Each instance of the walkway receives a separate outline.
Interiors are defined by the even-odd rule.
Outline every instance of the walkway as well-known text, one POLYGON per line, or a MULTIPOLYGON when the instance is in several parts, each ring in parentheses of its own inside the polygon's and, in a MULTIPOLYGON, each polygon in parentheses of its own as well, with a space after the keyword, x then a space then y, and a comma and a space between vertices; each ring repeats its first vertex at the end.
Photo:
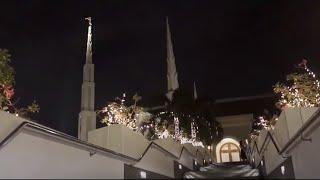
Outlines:
POLYGON ((208 165, 210 166, 200 168, 200 170, 198 171, 192 171, 185 173, 183 178, 187 179, 200 178, 205 178, 212 179, 216 178, 220 179, 231 178, 237 178, 254 179, 258 179, 260 178, 259 171, 258 169, 253 169, 250 165, 240 162, 235 162, 231 163, 215 163, 208 165))

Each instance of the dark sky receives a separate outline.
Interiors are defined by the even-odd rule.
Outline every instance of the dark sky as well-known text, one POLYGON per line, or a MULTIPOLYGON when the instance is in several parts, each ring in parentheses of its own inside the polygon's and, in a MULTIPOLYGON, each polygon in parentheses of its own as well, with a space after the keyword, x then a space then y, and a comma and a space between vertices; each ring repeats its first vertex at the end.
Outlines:
POLYGON ((93 44, 96 85, 96 107, 101 108, 107 101, 126 92, 130 97, 136 92, 143 96, 165 93, 166 86, 165 16, 169 16, 169 20, 173 36, 174 50, 181 88, 192 90, 193 80, 197 80, 198 96, 209 96, 214 99, 241 96, 248 96, 272 92, 272 85, 293 69, 293 64, 297 63, 303 58, 308 58, 311 69, 318 75, 320 70, 320 1, 303 0, 299 1, 271 1, 267 0, 235 1, 228 0, 214 1, 184 1, 173 0, 163 1, 119 1, 70 1, 66 0, 38 1, 11 1, 1 2, 0 21, 0 48, 7 48, 11 52, 16 75, 16 97, 22 97, 18 104, 22 106, 36 99, 42 109, 36 118, 40 123, 69 134, 76 135, 78 115, 80 108, 80 100, 82 76, 82 67, 85 61, 85 52, 87 25, 83 18, 91 15, 93 19, 93 44))

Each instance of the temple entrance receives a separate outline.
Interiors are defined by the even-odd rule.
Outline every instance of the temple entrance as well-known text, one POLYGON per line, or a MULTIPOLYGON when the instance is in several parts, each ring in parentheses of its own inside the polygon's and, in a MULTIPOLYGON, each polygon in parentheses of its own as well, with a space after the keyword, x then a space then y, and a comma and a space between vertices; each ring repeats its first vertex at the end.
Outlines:
POLYGON ((219 142, 216 147, 216 155, 217 161, 218 163, 225 162, 233 162, 240 161, 240 149, 239 142, 236 140, 232 138, 228 137, 226 137, 219 142))
POLYGON ((240 150, 238 146, 236 144, 232 143, 226 143, 222 145, 220 149, 220 158, 221 162, 229 162, 240 161, 240 150))

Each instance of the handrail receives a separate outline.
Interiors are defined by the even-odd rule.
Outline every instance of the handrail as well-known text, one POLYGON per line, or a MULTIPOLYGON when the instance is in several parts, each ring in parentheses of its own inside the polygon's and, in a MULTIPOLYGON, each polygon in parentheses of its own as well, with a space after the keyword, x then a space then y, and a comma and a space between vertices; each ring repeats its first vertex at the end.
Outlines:
MULTIPOLYGON (((55 130, 30 122, 26 121, 25 121, 20 124, 11 132, 0 142, 0 150, 7 144, 24 128, 31 128, 36 130, 39 131, 65 139, 72 142, 86 147, 90 150, 94 150, 95 152, 98 151, 111 154, 111 155, 118 156, 127 160, 132 161, 139 162, 144 157, 147 152, 151 147, 152 146, 154 146, 160 149, 166 153, 177 159, 180 159, 182 155, 183 150, 187 151, 189 154, 193 155, 188 149, 183 146, 180 152, 179 156, 177 156, 168 151, 167 150, 156 143, 152 141, 149 144, 143 153, 140 158, 135 158, 116 152, 112 150, 108 149, 80 140, 79 139, 74 137, 55 130)), ((89 150, 90 154, 91 156, 91 151, 90 152, 89 150)), ((199 149, 197 149, 196 154, 198 150, 199 149)))
POLYGON ((25 121, 20 124, 12 131, 0 142, 0 149, 6 145, 20 130, 21 129, 29 122, 25 121))
POLYGON ((300 135, 301 138, 303 134, 302 133, 312 125, 310 124, 312 124, 316 121, 320 114, 320 109, 318 109, 305 124, 302 125, 302 126, 296 133, 288 142, 284 147, 281 152, 283 152, 289 148, 300 135))
MULTIPOLYGON (((278 154, 282 156, 284 158, 288 158, 282 154, 288 149, 288 148, 294 144, 294 143, 298 138, 300 136, 302 140, 308 140, 306 139, 302 139, 305 137, 302 137, 304 131, 306 130, 316 121, 320 114, 320 109, 319 109, 310 117, 309 121, 308 121, 304 124, 302 126, 295 134, 285 145, 281 150, 280 148, 276 142, 274 137, 273 136, 270 132, 271 131, 267 131, 267 134, 261 147, 259 151, 259 149, 255 140, 254 142, 254 146, 256 147, 259 157, 263 153, 262 151, 269 136, 276 149, 278 154)), ((248 150, 249 152, 252 157, 253 152, 252 147, 251 149, 249 145, 248 150)))

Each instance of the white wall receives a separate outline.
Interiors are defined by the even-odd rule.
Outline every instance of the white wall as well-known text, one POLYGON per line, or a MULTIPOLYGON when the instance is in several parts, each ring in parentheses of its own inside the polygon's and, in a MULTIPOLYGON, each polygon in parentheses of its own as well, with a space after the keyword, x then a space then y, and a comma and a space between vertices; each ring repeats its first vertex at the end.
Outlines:
POLYGON ((174 165, 173 158, 167 156, 163 153, 159 151, 159 150, 155 148, 151 148, 145 155, 141 160, 141 161, 133 165, 136 167, 137 167, 161 174, 170 177, 174 178, 174 165))
MULTIPOLYGON (((291 156, 294 170, 295 178, 299 179, 312 178, 319 178, 320 176, 319 166, 320 158, 319 152, 320 146, 320 129, 319 127, 320 119, 318 116, 316 122, 310 127, 314 130, 311 134, 312 141, 302 141, 300 136, 296 139, 297 145, 292 148, 287 155, 291 156)), ((280 150, 287 144, 289 140, 293 138, 297 132, 303 125, 305 123, 309 121, 311 116, 315 114, 317 108, 289 108, 282 112, 275 126, 275 129, 269 131, 272 135, 279 146, 280 150)), ((272 143, 270 138, 267 138, 263 153, 259 156, 252 144, 249 146, 254 149, 255 166, 256 164, 257 166, 264 155, 266 172, 268 174, 275 170, 279 165, 285 161, 285 158, 278 154, 277 150, 274 144, 272 143)), ((263 130, 259 136, 256 141, 260 151, 263 142, 266 137, 266 130, 263 130)))
POLYGON ((178 143, 171 138, 166 138, 168 139, 159 139, 152 141, 162 147, 174 155, 174 156, 179 157, 182 149, 183 147, 184 146, 179 143, 178 143))
POLYGON ((61 142, 54 141, 39 134, 24 130, 9 143, 0 150, 0 178, 123 178, 124 170, 124 163, 118 160, 102 155, 98 153, 90 157, 89 152, 66 144, 61 142))
POLYGON ((297 179, 320 178, 320 168, 319 164, 320 160, 320 128, 318 127, 312 134, 309 138, 313 139, 312 140, 311 142, 307 141, 303 141, 294 148, 292 152, 292 158, 293 164, 295 171, 295 175, 297 179))
MULTIPOLYGON (((123 178, 124 174, 124 164, 125 162, 134 166, 170 177, 174 177, 174 160, 193 170, 193 160, 197 158, 198 164, 202 164, 204 157, 208 162, 208 157, 206 149, 193 147, 190 143, 183 145, 170 139, 157 140, 154 142, 169 152, 166 152, 155 146, 150 147, 140 162, 124 160, 106 152, 102 154, 99 152, 90 157, 88 150, 89 148, 69 140, 55 136, 55 133, 46 133, 40 132, 30 127, 26 127, 21 130, 14 139, 0 149, 0 178, 123 178), (189 150, 182 150, 181 158, 180 154, 183 146, 189 150)), ((147 140, 141 135, 121 125, 116 125, 102 128, 89 132, 89 142, 91 143, 137 159, 141 157, 151 142, 147 140)), ((19 117, 0 111, 0 139, 3 139, 21 123, 26 120, 19 117)))
POLYGON ((25 120, 19 117, 17 117, 13 115, 8 113, 1 110, 0 111, 0 141, 1 141, 7 136, 17 127, 25 120))
POLYGON ((182 152, 181 157, 179 160, 179 164, 180 163, 185 166, 189 168, 191 171, 193 168, 193 161, 194 159, 192 154, 184 149, 182 152))
POLYGON ((240 115, 225 116, 217 117, 216 119, 221 125, 223 129, 223 132, 224 138, 229 137, 237 138, 237 140, 239 140, 247 138, 248 134, 250 133, 252 121, 253 121, 253 115, 251 114, 242 114, 240 115))
POLYGON ((137 159, 141 157, 143 153, 147 148, 150 142, 141 134, 133 131, 126 127, 126 126, 119 124, 113 124, 115 125, 108 126, 94 130, 89 132, 88 141, 91 143, 114 151, 134 158, 137 159))

